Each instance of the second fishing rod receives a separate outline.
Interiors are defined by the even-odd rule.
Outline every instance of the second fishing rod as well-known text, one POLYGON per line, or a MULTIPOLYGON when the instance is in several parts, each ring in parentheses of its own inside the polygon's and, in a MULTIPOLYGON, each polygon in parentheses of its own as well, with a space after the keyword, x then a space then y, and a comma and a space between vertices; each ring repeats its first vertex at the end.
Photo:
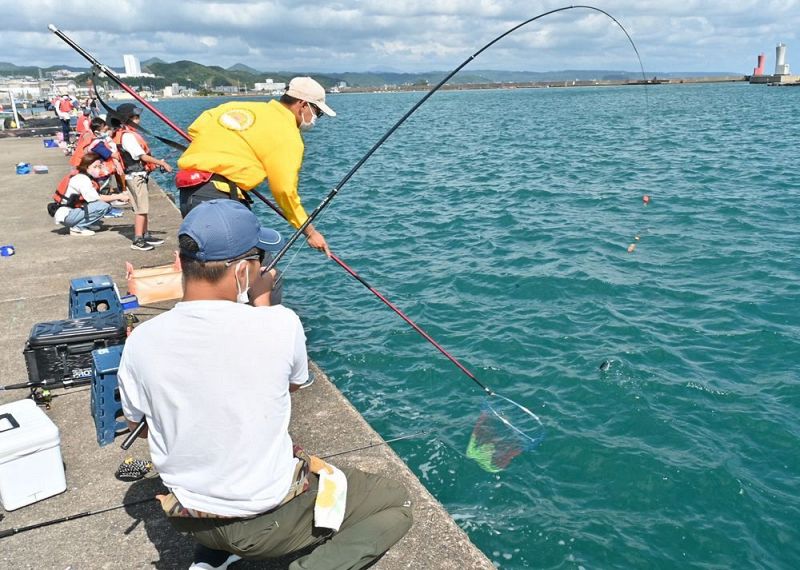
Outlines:
MULTIPOLYGON (((474 382, 488 395, 494 395, 493 391, 482 383, 471 371, 445 349, 440 344, 389 300, 335 254, 331 254, 331 259, 378 298, 382 302, 399 316, 410 326, 474 382)), ((161 112, 147 102, 134 90, 128 86, 109 68, 103 65, 55 26, 51 24, 48 28, 84 57, 95 67, 104 73, 113 81, 122 87, 138 101, 147 107, 160 119, 186 140, 191 142, 191 137, 161 112)), ((285 215, 280 209, 257 190, 251 190, 252 193, 279 215, 285 219, 285 215)), ((142 422, 123 444, 123 448, 127 449, 144 426, 142 422)), ((172 146, 179 147, 179 143, 172 142, 172 146)), ((274 261, 268 266, 274 268, 274 261)), ((282 252, 286 251, 285 247, 282 252)))

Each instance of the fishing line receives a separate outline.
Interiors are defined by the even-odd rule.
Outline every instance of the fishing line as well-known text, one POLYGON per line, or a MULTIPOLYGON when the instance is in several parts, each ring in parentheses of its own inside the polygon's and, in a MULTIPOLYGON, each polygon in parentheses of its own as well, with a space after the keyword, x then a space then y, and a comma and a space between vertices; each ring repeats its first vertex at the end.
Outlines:
MULTIPOLYGON (((184 152, 187 147, 173 140, 152 133, 140 124, 135 126, 136 129, 158 140, 167 146, 173 151, 184 152)), ((110 122, 112 118, 116 118, 121 124, 122 120, 117 111, 104 101, 98 90, 96 81, 92 81, 96 98, 106 111, 106 123, 110 126, 110 122)), ((93 66, 92 71, 93 77, 97 77, 97 68, 93 66)))
POLYGON ((617 24, 624 33, 633 48, 639 63, 643 78, 646 83, 644 69, 639 52, 630 35, 618 20, 603 10, 589 5, 576 5, 562 7, 545 12, 522 22, 496 37, 465 60, 444 77, 441 81, 432 88, 397 121, 356 163, 334 187, 287 242, 266 268, 271 269, 277 263, 300 236, 308 225, 316 219, 343 187, 381 145, 423 104, 446 83, 463 68, 482 53, 499 41, 517 30, 537 20, 559 12, 576 9, 586 9, 595 11, 604 15, 617 24))

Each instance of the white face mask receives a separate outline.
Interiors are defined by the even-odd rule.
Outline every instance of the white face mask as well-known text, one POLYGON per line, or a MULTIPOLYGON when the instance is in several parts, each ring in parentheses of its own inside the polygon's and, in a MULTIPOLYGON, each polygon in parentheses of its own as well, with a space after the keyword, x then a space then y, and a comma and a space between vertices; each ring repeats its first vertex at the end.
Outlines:
POLYGON ((238 272, 238 268, 243 264, 247 264, 247 260, 241 260, 237 265, 234 272, 237 288, 237 297, 236 302, 242 304, 247 304, 249 301, 249 266, 246 266, 246 279, 244 288, 242 288, 239 281, 238 272))
POLYGON ((310 130, 314 127, 316 123, 317 117, 310 105, 307 108, 311 114, 311 118, 310 122, 306 122, 304 114, 301 117, 301 122, 299 126, 300 130, 305 132, 310 130))

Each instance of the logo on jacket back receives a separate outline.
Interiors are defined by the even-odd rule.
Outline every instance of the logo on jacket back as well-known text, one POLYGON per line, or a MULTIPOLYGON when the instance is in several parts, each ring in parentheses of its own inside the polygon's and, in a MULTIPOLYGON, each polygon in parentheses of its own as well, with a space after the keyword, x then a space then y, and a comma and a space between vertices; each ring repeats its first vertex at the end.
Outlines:
POLYGON ((251 111, 243 109, 233 109, 225 112, 219 117, 218 121, 220 125, 229 130, 236 131, 244 131, 251 127, 255 121, 255 116, 251 111))

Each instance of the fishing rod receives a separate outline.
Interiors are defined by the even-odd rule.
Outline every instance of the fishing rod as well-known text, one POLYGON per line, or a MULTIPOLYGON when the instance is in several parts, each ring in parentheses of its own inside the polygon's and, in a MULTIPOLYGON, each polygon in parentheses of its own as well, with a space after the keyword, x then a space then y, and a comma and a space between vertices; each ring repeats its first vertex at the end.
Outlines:
POLYGON ((300 236, 308 225, 316 219, 343 187, 380 146, 424 103, 457 73, 478 56, 493 45, 515 31, 535 21, 552 14, 573 9, 589 9, 605 15, 620 27, 633 47, 638 59, 644 78, 644 70, 638 50, 631 37, 621 23, 608 13, 601 9, 588 5, 572 5, 550 10, 522 22, 496 37, 465 60, 444 77, 441 81, 432 88, 415 104, 368 150, 333 188, 288 241, 267 266, 267 270, 271 270, 300 236))
MULTIPOLYGON (((11 528, 0 531, 0 539, 28 531, 44 527, 104 513, 123 508, 139 505, 156 500, 155 496, 127 503, 124 503, 98 510, 79 513, 42 522, 22 527, 11 528)), ((340 452, 336 452, 318 457, 323 460, 329 458, 383 446, 399 441, 409 439, 427 434, 428 432, 423 430, 418 432, 407 434, 340 452)), ((145 423, 141 421, 141 426, 145 423)))
MULTIPOLYGON (((480 387, 489 396, 494 395, 493 391, 485 385, 468 369, 455 357, 451 354, 393 303, 371 285, 353 269, 343 261, 335 254, 331 252, 331 258, 345 270, 350 275, 365 287, 382 302, 399 316, 420 335, 431 344, 443 355, 468 377, 480 387)), ((282 216, 284 215, 279 209, 264 197, 256 190, 251 191, 269 206, 277 213, 282 216)))
POLYGON ((15 535, 24 532, 44 527, 100 514, 127 507, 133 506, 150 502, 155 500, 155 497, 145 499, 121 504, 93 511, 88 511, 62 517, 26 526, 10 528, 0 531, 0 539, 15 535))
MULTIPOLYGON (((488 395, 494 395, 493 391, 479 381, 477 377, 419 326, 336 255, 331 253, 331 258, 349 274, 357 280, 399 316, 482 389, 488 395)), ((53 25, 51 24, 50 29, 99 69, 110 75, 121 86, 137 100, 152 110, 153 108, 142 97, 104 66, 53 25)), ((156 115, 188 141, 191 141, 191 137, 161 113, 155 110, 156 115)), ((250 191, 280 216, 286 219, 284 213, 275 205, 257 190, 250 191)), ((136 431, 131 433, 122 444, 124 449, 128 449, 143 428, 142 424, 137 426, 136 431)), ((276 260, 272 259, 265 272, 274 267, 276 260)), ((368 158, 368 154, 360 161, 361 165, 368 158)), ((284 253, 288 248, 284 247, 278 255, 284 253)), ((174 145, 180 147, 180 143, 169 141, 174 145)), ((390 133, 386 133, 382 140, 386 139, 390 133)), ((396 130, 400 122, 392 130, 396 130)), ((298 232, 292 237, 297 238, 298 232)), ((355 170, 351 170, 351 176, 355 170)), ((340 182, 339 187, 344 184, 340 182)), ((410 115, 410 111, 406 116, 410 115)))
MULTIPOLYGON (((414 105, 376 142, 335 186, 269 263, 265 270, 271 270, 303 233, 305 228, 316 219, 339 191, 374 153, 409 117, 451 78, 473 60, 497 42, 517 30, 535 21, 552 14, 573 9, 589 9, 605 15, 622 29, 633 48, 639 62, 643 78, 645 77, 644 69, 638 49, 627 31, 618 20, 602 9, 587 5, 573 5, 550 10, 522 22, 496 37, 456 67, 431 89, 414 105)), ((429 335, 339 258, 332 253, 331 258, 390 308, 462 371, 489 396, 497 395, 475 377, 467 368, 451 355, 429 335)), ((64 34, 51 24, 48 28, 99 69, 105 73, 136 99, 185 139, 191 141, 190 136, 176 125, 129 87, 108 68, 104 66, 64 34)), ((251 190, 258 198, 285 219, 283 212, 257 190, 251 190)), ((512 401, 516 405, 529 413, 527 409, 512 401)), ((135 437, 131 433, 129 446, 135 437)))
POLYGON ((73 380, 64 380, 49 382, 44 381, 20 383, 0 386, 0 391, 30 388, 70 388, 74 386, 80 386, 85 385, 91 382, 90 377, 89 379, 73 380))
POLYGON ((415 433, 398 436, 394 438, 355 448, 344 451, 331 453, 318 457, 321 459, 327 459, 334 457, 352 453, 386 445, 390 443, 413 438, 427 434, 428 430, 423 430, 415 433))
MULTIPOLYGON (((167 146, 175 150, 182 152, 186 150, 186 146, 179 143, 168 138, 160 136, 151 132, 140 124, 135 126, 136 130, 141 131, 141 132, 158 140, 167 146)), ((111 107, 101 96, 97 88, 97 83, 93 81, 93 86, 96 98, 107 112, 108 123, 112 117, 115 117, 122 122, 116 110, 111 107)), ((96 75, 97 68, 93 68, 93 75, 96 75)))
POLYGON ((121 88, 135 98, 149 110, 168 125, 187 139, 190 140, 187 134, 171 121, 156 108, 138 95, 139 94, 121 80, 112 69, 102 64, 90 54, 84 50, 75 42, 58 29, 55 25, 49 24, 48 29, 65 42, 98 69, 113 81, 121 88))

